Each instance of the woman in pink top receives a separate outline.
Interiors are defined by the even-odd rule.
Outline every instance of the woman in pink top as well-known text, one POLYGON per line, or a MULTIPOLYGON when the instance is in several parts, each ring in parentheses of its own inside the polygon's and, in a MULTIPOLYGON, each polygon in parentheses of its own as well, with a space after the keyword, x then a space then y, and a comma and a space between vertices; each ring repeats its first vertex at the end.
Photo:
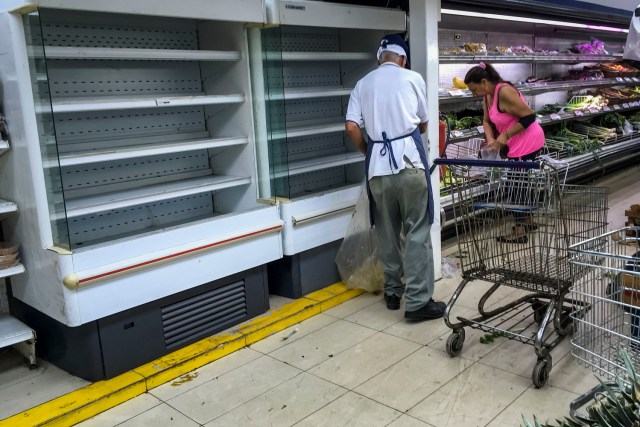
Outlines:
MULTIPOLYGON (((532 160, 539 155, 545 141, 544 133, 536 118, 535 112, 528 106, 523 96, 511 83, 504 81, 496 70, 489 64, 482 62, 467 72, 464 80, 473 96, 483 96, 484 127, 487 144, 491 147, 502 152, 508 150, 507 157, 512 160, 532 160)), ((529 215, 520 213, 514 213, 515 225, 510 235, 498 237, 498 241, 509 243, 528 243, 526 232, 536 230, 538 225, 533 224, 529 215)))

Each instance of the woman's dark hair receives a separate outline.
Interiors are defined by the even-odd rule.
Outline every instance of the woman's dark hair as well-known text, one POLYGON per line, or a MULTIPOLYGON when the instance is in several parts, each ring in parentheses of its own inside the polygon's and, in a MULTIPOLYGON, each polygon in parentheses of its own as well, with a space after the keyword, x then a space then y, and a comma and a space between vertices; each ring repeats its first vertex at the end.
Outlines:
POLYGON ((480 84, 483 79, 485 79, 491 83, 496 84, 500 83, 504 81, 500 75, 491 64, 485 63, 480 63, 480 64, 471 68, 467 73, 464 79, 464 83, 467 84, 472 83, 476 84, 480 84))

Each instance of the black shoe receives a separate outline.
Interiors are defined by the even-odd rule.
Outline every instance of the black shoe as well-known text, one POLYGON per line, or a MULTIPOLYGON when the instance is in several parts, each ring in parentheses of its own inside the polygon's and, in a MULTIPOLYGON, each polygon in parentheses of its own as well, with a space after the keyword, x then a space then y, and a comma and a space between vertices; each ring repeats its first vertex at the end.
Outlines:
POLYGON ((500 236, 496 237, 497 242, 508 243, 515 243, 524 244, 528 243, 528 236, 526 235, 508 235, 504 236, 500 236))
POLYGON ((401 307, 400 306, 401 297, 399 297, 395 295, 390 295, 386 293, 384 295, 384 301, 385 299, 387 309, 392 310, 397 310, 401 307))
POLYGON ((445 312, 446 306, 445 302, 437 302, 432 299, 431 298, 426 305, 419 309, 415 311, 405 311, 404 315, 405 319, 414 320, 428 320, 442 318, 445 312))

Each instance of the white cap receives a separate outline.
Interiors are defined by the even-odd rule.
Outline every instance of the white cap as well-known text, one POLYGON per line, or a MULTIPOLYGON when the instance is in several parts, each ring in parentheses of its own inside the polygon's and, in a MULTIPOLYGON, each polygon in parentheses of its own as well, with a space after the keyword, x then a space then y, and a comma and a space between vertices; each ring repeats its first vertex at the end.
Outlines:
POLYGON ((407 57, 406 50, 405 52, 404 48, 399 45, 395 44, 388 44, 385 46, 380 46, 377 52, 377 59, 380 60, 381 55, 383 52, 388 51, 396 54, 402 56, 407 57))

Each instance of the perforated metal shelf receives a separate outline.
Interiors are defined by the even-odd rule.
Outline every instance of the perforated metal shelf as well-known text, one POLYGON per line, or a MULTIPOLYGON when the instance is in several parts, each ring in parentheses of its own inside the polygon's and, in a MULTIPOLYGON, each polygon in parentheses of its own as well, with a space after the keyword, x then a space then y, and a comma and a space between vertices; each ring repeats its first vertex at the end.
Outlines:
POLYGON ((246 137, 232 137, 234 138, 204 139, 166 143, 154 145, 142 145, 89 151, 63 154, 59 156, 59 164, 61 167, 126 159, 171 153, 184 152, 205 149, 220 148, 229 146, 247 144, 249 139, 246 137))
POLYGON ((241 57, 240 52, 236 51, 215 51, 193 50, 167 49, 121 48, 81 47, 46 46, 45 51, 47 59, 103 59, 136 60, 168 60, 191 61, 238 61, 241 57))
MULTIPOLYGON (((287 128, 286 133, 287 138, 291 138, 315 135, 334 132, 344 131, 345 127, 343 118, 336 118, 335 122, 326 124, 306 126, 292 126, 287 128)), ((285 134, 281 133, 274 133, 273 139, 284 138, 285 134)))
POLYGON ((244 94, 234 94, 232 95, 210 95, 188 96, 146 97, 142 96, 117 98, 70 98, 53 100, 52 107, 54 113, 75 113, 92 111, 120 110, 146 108, 155 108, 185 106, 243 103, 246 100, 244 94))
POLYGON ((231 188, 251 184, 251 177, 215 176, 208 176, 167 183, 155 184, 140 188, 102 194, 95 196, 84 197, 66 200, 66 212, 68 218, 76 217, 116 209, 170 199, 183 196, 231 188))
POLYGON ((353 88, 331 87, 314 87, 312 88, 289 88, 284 90, 284 96, 270 96, 271 100, 279 100, 283 99, 290 100, 306 99, 326 97, 349 96, 353 88))
POLYGON ((343 153, 319 157, 289 163, 289 168, 288 175, 291 176, 325 169, 364 161, 364 155, 358 152, 354 152, 352 153, 343 153))
POLYGON ((281 55, 277 54, 268 55, 268 59, 273 60, 277 60, 281 59, 284 61, 347 61, 372 60, 375 58, 373 54, 362 52, 282 52, 281 55))

